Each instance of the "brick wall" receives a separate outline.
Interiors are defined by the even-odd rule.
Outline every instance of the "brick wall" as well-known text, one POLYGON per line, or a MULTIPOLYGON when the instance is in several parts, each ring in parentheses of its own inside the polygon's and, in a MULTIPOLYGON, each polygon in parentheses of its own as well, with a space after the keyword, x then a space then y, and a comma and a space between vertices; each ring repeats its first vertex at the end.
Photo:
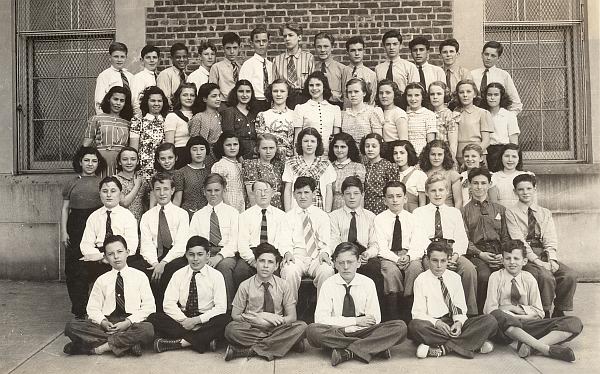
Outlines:
POLYGON ((354 35, 362 35, 366 42, 365 64, 373 68, 384 56, 381 40, 382 33, 390 29, 400 29, 404 39, 402 53, 404 58, 408 57, 408 43, 414 36, 423 35, 432 41, 431 62, 440 63, 436 48, 439 42, 452 36, 452 0, 357 1, 351 0, 264 0, 260 1, 206 0, 155 0, 153 7, 147 8, 146 21, 146 41, 161 48, 161 65, 169 66, 168 53, 170 45, 176 42, 183 42, 190 47, 190 71, 197 67, 198 45, 201 39, 210 39, 218 47, 217 58, 223 57, 220 39, 226 31, 237 32, 242 38, 242 56, 249 57, 253 54, 249 40, 250 32, 256 24, 266 24, 271 34, 270 58, 286 50, 278 29, 285 21, 299 22, 304 26, 303 48, 312 51, 313 35, 320 31, 329 31, 336 39, 334 55, 340 61, 346 65, 345 40, 354 35))

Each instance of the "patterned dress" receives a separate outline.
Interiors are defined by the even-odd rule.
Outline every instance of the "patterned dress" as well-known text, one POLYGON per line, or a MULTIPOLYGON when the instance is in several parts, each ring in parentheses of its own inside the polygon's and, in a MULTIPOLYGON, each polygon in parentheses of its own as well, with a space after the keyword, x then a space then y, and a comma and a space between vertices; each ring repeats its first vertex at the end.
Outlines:
MULTIPOLYGON (((293 156, 286 161, 284 172, 282 178, 283 182, 293 184, 298 177, 303 176, 311 177, 317 181, 317 187, 315 192, 314 205, 322 209, 324 208, 324 204, 327 184, 328 185, 332 184, 336 179, 337 175, 332 165, 328 159, 322 156, 316 158, 312 164, 307 164, 302 156, 293 156)), ((296 201, 292 198, 292 207, 296 207, 296 201)))
POLYGON ((336 209, 340 208, 344 206, 343 194, 341 190, 342 184, 347 177, 354 176, 358 177, 364 184, 366 172, 365 166, 360 163, 354 162, 347 158, 346 162, 342 163, 334 160, 333 165, 337 175, 333 190, 333 194, 334 194, 332 211, 336 209))
POLYGON ((448 133, 457 132, 457 124, 456 120, 457 114, 446 107, 444 107, 438 111, 434 112, 436 116, 437 129, 438 131, 436 138, 441 140, 448 143, 448 133))
POLYGON ((365 166, 366 171, 365 184, 364 207, 377 215, 387 209, 384 202, 383 188, 388 181, 397 180, 399 172, 397 166, 383 158, 375 163, 368 161, 365 166))
POLYGON ((117 155, 122 148, 128 145, 129 139, 129 130, 130 124, 127 120, 108 114, 103 113, 91 117, 88 121, 87 127, 84 133, 84 138, 92 139, 95 143, 96 147, 105 159, 107 164, 107 169, 103 171, 101 177, 103 177, 116 174, 117 155))
POLYGON ((375 132, 380 133, 382 132, 383 124, 384 120, 383 116, 383 112, 375 110, 375 108, 368 105, 365 105, 363 109, 358 112, 354 112, 351 107, 342 112, 342 131, 351 135, 358 144, 365 135, 375 132))
POLYGON ((284 163, 279 160, 274 160, 269 164, 262 162, 258 159, 244 160, 242 166, 243 172, 243 179, 245 184, 251 184, 257 180, 261 179, 270 182, 273 187, 274 193, 271 200, 271 205, 283 210, 282 197, 283 186, 282 177, 284 167, 284 163))
POLYGON ((189 164, 176 171, 174 175, 175 188, 175 192, 182 191, 181 208, 186 210, 190 214, 190 219, 195 212, 207 205, 207 201, 203 189, 203 185, 205 178, 209 175, 209 170, 207 167, 199 168, 193 168, 189 164))
MULTIPOLYGON (((148 208, 148 195, 150 191, 149 185, 144 178, 142 179, 142 183, 136 195, 130 204, 127 209, 131 211, 139 223, 140 219, 143 214, 148 208)), ((123 196, 129 194, 134 188, 134 178, 129 178, 123 175, 122 172, 120 172, 114 176, 118 178, 122 185, 122 192, 123 196)))
POLYGON ((219 112, 211 113, 206 111, 195 114, 188 123, 190 136, 201 136, 207 140, 211 147, 211 152, 207 156, 205 160, 205 165, 207 169, 211 168, 213 164, 217 161, 214 155, 212 146, 218 139, 222 132, 221 124, 222 118, 219 112))
POLYGON ((139 153, 140 173, 148 183, 154 174, 154 157, 156 148, 164 141, 164 119, 161 115, 155 116, 149 113, 142 117, 136 116, 131 120, 130 138, 139 138, 139 144, 138 151, 139 153))
POLYGON ((270 109, 257 115, 255 125, 257 134, 269 133, 273 135, 277 138, 277 143, 279 158, 285 162, 286 158, 294 156, 294 121, 295 117, 294 112, 286 107, 284 111, 278 111, 274 109, 270 109))
POLYGON ((240 212, 245 211, 246 199, 246 192, 242 177, 242 165, 239 161, 230 159, 226 157, 223 157, 212 166, 211 172, 220 174, 226 181, 227 185, 223 195, 224 202, 229 205, 235 208, 240 212))

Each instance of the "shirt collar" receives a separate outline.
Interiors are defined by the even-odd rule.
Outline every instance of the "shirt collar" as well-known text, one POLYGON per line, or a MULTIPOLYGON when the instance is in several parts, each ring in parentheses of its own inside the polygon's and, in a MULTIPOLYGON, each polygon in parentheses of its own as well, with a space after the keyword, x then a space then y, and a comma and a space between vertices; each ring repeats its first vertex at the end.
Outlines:
POLYGON ((126 263, 125 265, 121 270, 117 270, 113 268, 111 268, 110 272, 112 272, 116 274, 116 273, 121 272, 123 274, 128 272, 129 268, 126 263))
MULTIPOLYGON (((253 279, 254 277, 254 282, 257 288, 261 288, 263 283, 263 281, 259 280, 258 276, 254 274, 253 279)), ((274 277, 272 274, 271 276, 267 281, 271 286, 273 288, 276 286, 275 282, 274 277)))
MULTIPOLYGON (((110 208, 111 214, 115 212, 118 212, 122 209, 126 209, 121 207, 123 206, 118 205, 111 209, 110 208)), ((107 214, 105 213, 109 210, 104 206, 103 206, 100 208, 103 214, 107 214)))
POLYGON ((350 215, 352 211, 356 212, 359 217, 362 213, 362 208, 360 206, 354 210, 352 210, 344 204, 342 208, 347 215, 350 215))
POLYGON ((333 276, 334 280, 335 283, 339 285, 349 285, 351 286, 358 285, 361 283, 359 278, 356 274, 349 284, 343 279, 339 273, 333 276))
MULTIPOLYGON (((202 267, 202 269, 198 271, 202 276, 206 276, 208 275, 208 271, 207 267, 210 265, 206 264, 202 267)), ((190 279, 194 271, 188 263, 187 270, 188 268, 188 273, 190 277, 190 279)))
POLYGON ((527 213, 529 208, 531 208, 534 212, 538 212, 539 210, 539 206, 535 203, 533 203, 530 205, 529 206, 525 204, 520 201, 517 201, 517 202, 515 205, 517 208, 526 213, 527 213))
POLYGON ((251 57, 257 60, 262 64, 266 59, 258 54, 256 53, 251 57))
POLYGON ((470 114, 474 113, 476 109, 475 105, 474 105, 469 108, 465 107, 462 107, 461 110, 462 111, 466 112, 470 114))
POLYGON ((304 209, 299 206, 296 206, 297 212, 297 214, 303 214, 304 210, 306 210, 308 214, 312 213, 312 212, 315 207, 314 205, 310 205, 308 208, 304 209))
POLYGON ((150 121, 154 121, 155 119, 164 120, 161 114, 160 114, 157 116, 154 115, 150 113, 147 113, 143 118, 148 120, 150 121))
POLYGON ((453 73, 458 73, 461 67, 456 64, 455 64, 451 67, 442 66, 445 73, 448 69, 449 70, 453 73))
POLYGON ((324 100, 320 102, 320 103, 316 101, 311 98, 311 99, 308 100, 308 102, 311 106, 326 105, 332 105, 326 100, 324 100))
POLYGON ((119 73, 122 71, 125 72, 129 71, 125 68, 120 69, 122 70, 117 69, 111 65, 110 68, 112 70, 119 73))
POLYGON ((341 166, 345 166, 349 164, 352 160, 349 158, 348 157, 345 161, 341 162, 340 162, 337 160, 336 160, 333 162, 334 166, 338 167, 341 166))
POLYGON ((277 114, 283 114, 290 110, 287 106, 282 110, 276 110, 275 108, 271 108, 272 111, 277 114))
POLYGON ((406 112, 407 114, 410 113, 422 114, 423 113, 428 109, 426 108, 422 106, 422 107, 415 111, 407 107, 406 112))
POLYGON ((369 106, 368 105, 364 105, 362 109, 356 112, 351 109, 353 108, 350 107, 345 110, 347 114, 352 116, 355 117, 369 110, 369 106))
POLYGON ((296 53, 292 55, 287 51, 285 53, 285 58, 287 59, 293 56, 294 58, 299 59, 302 51, 299 47, 296 53))

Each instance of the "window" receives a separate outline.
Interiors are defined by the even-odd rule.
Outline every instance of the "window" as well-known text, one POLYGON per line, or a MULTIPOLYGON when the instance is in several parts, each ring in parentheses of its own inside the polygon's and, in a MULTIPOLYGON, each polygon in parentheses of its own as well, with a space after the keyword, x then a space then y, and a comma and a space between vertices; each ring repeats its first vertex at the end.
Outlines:
POLYGON ((515 82, 524 106, 523 112, 518 116, 521 133, 519 141, 528 160, 585 160, 584 90, 582 46, 583 31, 582 26, 581 6, 579 0, 486 0, 484 28, 485 40, 496 40, 504 44, 504 51, 498 66, 510 72, 515 82))
POLYGON ((19 171, 50 171, 71 170, 71 161, 82 140, 88 118, 94 114, 94 97, 95 80, 98 74, 107 67, 107 49, 114 36, 115 29, 114 0, 24 0, 16 2, 17 20, 16 26, 18 51, 17 56, 19 139, 19 171))

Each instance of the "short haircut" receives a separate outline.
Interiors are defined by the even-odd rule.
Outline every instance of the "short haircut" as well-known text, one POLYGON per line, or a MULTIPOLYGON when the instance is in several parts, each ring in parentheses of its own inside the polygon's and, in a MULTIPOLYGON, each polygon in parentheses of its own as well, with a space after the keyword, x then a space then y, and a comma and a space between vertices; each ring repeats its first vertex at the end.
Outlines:
POLYGON ((261 25, 256 27, 251 31, 250 36, 250 40, 252 41, 254 40, 254 36, 260 34, 266 34, 268 40, 270 37, 270 35, 265 25, 261 25))
POLYGON ((380 80, 377 86, 377 91, 374 93, 375 97, 375 102, 377 106, 381 107, 381 102, 380 104, 378 93, 380 88, 387 85, 391 87, 394 94, 394 99, 393 101, 395 106, 401 106, 402 102, 402 93, 399 88, 397 84, 397 83, 387 79, 380 80))
POLYGON ((524 173, 517 176, 513 179, 513 187, 516 189, 519 183, 524 182, 529 182, 534 186, 532 187, 536 187, 537 182, 536 177, 532 174, 528 173, 524 173))
POLYGON ((246 106, 250 112, 254 112, 256 104, 256 99, 254 87, 252 86, 251 82, 245 79, 241 79, 236 82, 234 86, 230 91, 228 95, 228 99, 227 102, 230 107, 236 107, 239 103, 239 101, 237 93, 238 89, 242 86, 248 86, 251 90, 251 95, 250 100, 246 106))
POLYGON ((449 189, 448 181, 445 176, 441 173, 437 172, 435 172, 426 179, 425 186, 425 191, 428 192, 429 188, 429 186, 435 183, 440 182, 444 182, 447 189, 449 189))
POLYGON ((278 143, 278 137, 271 133, 261 133, 257 135, 257 136, 255 144, 256 153, 260 159, 260 157, 259 150, 262 142, 265 141, 270 141, 274 142, 276 149, 275 155, 274 156, 271 161, 272 164, 275 161, 281 161, 281 159, 279 153, 280 146, 278 143))
POLYGON ((358 260, 360 253, 360 249, 355 243, 349 242, 342 242, 336 246, 332 255, 332 260, 335 261, 338 256, 343 253, 347 252, 351 252, 358 260))
POLYGON ((502 158, 504 154, 507 150, 512 150, 517 151, 517 152, 519 159, 515 168, 516 170, 521 171, 523 170, 523 156, 521 148, 516 144, 512 143, 508 143, 503 146, 501 150, 499 159, 498 160, 498 165, 497 165, 501 171, 504 167, 502 163, 502 158))
POLYGON ((498 57, 502 57, 501 56, 503 52, 503 46, 500 42, 494 41, 489 41, 485 43, 482 49, 482 53, 484 52, 486 48, 491 48, 496 49, 497 53, 498 53, 498 57))
POLYGON ((209 241, 205 238, 201 236, 196 235, 189 238, 186 245, 186 253, 188 252, 187 251, 194 247, 201 247, 208 253, 210 245, 209 241))
POLYGON ((426 250, 427 256, 428 258, 432 258, 431 257, 432 252, 436 251, 445 253, 449 257, 452 255, 453 251, 452 247, 451 247, 447 241, 441 240, 439 241, 432 241, 428 246, 426 250))
POLYGON ((286 24, 285 22, 281 28, 281 33, 283 33, 283 30, 287 28, 288 29, 294 32, 299 36, 301 36, 303 32, 303 28, 302 27, 299 23, 293 22, 287 22, 286 24))
POLYGON ((158 57, 159 55, 160 57, 160 51, 156 46, 150 45, 148 44, 143 47, 140 54, 141 58, 143 58, 148 54, 154 52, 156 52, 158 57))
POLYGON ((360 189, 361 194, 364 193, 364 187, 362 181, 356 176, 347 176, 342 183, 341 188, 342 195, 348 188, 352 187, 356 187, 360 189))
POLYGON ((465 153, 465 152, 471 150, 476 152, 480 154, 478 155, 483 155, 483 150, 481 146, 475 143, 469 143, 463 148, 462 153, 463 157, 465 153))
POLYGON ((83 159, 86 155, 95 155, 98 160, 98 165, 95 171, 95 175, 99 175, 106 169, 107 165, 106 161, 97 149, 96 147, 87 146, 81 146, 77 151, 72 161, 73 168, 76 173, 81 174, 83 170, 81 163, 83 159))
POLYGON ((297 137, 296 144, 296 152, 299 156, 303 155, 302 145, 302 141, 305 136, 310 135, 316 137, 317 141, 317 147, 315 151, 315 156, 319 156, 323 155, 324 149, 323 145, 323 141, 320 133, 314 127, 308 127, 301 130, 297 137))
POLYGON ((252 183, 252 191, 256 190, 255 189, 255 185, 258 183, 263 183, 270 187, 270 188, 274 188, 273 181, 271 181, 265 178, 259 178, 252 183))
POLYGON ((362 44, 364 48, 365 42, 362 36, 358 35, 355 36, 353 36, 348 39, 345 44, 346 50, 349 51, 350 45, 357 44, 362 44))
POLYGON ((454 166, 454 162, 448 143, 439 139, 435 139, 426 144, 422 151, 421 151, 419 164, 421 169, 426 172, 432 169, 432 166, 429 155, 432 148, 441 148, 444 152, 444 158, 442 164, 442 168, 446 170, 451 170, 454 166))
POLYGON ((106 248, 109 244, 118 242, 122 244, 126 250, 128 249, 127 244, 127 243, 124 237, 120 235, 110 235, 105 238, 105 239, 103 243, 103 247, 106 249, 106 248))
POLYGON ((346 83, 345 87, 346 93, 349 86, 357 83, 361 85, 361 88, 365 95, 363 99, 363 102, 369 102, 372 94, 367 85, 366 81, 360 78, 352 78, 346 83))
POLYGON ((119 112, 119 117, 124 119, 130 121, 133 116, 133 108, 131 102, 131 91, 125 87, 119 86, 112 86, 109 90, 105 95, 101 103, 101 108, 104 113, 109 114, 111 110, 110 100, 114 94, 121 94, 125 95, 125 102, 123 107, 120 113, 119 112))
POLYGON ((361 158, 358 147, 354 138, 350 135, 344 132, 339 133, 335 134, 329 144, 329 148, 328 157, 331 162, 333 162, 337 159, 335 155, 334 148, 336 142, 341 141, 345 143, 348 149, 348 158, 354 162, 361 163, 361 158))
POLYGON ((399 30, 388 30, 382 37, 382 43, 386 44, 385 43, 388 38, 397 38, 400 44, 402 44, 403 40, 402 35, 399 30))
POLYGON ((204 51, 208 49, 212 49, 215 53, 217 50, 216 46, 211 41, 203 40, 200 44, 198 48, 198 50, 201 54, 204 51))
POLYGON ((412 89, 416 89, 420 90, 422 98, 421 106, 427 108, 429 105, 429 96, 425 87, 418 82, 411 82, 406 85, 404 92, 402 94, 403 102, 407 105, 408 101, 407 99, 408 91, 412 89))
POLYGON ((118 42, 115 41, 115 42, 110 43, 109 48, 109 54, 111 55, 116 51, 120 51, 125 53, 126 54, 128 53, 128 49, 126 45, 124 43, 118 42))
POLYGON ((508 240, 502 244, 502 252, 505 253, 512 253, 512 251, 516 250, 520 250, 524 259, 525 258, 527 257, 527 250, 524 242, 520 240, 508 240))
POLYGON ((166 181, 170 181, 171 183, 171 187, 174 187, 175 182, 174 181, 174 177, 172 174, 163 172, 157 172, 152 176, 151 181, 151 185, 153 189, 154 187, 157 182, 162 183, 166 181))
POLYGON ((166 171, 161 165, 159 161, 159 157, 161 152, 170 150, 176 158, 177 157, 176 152, 176 148, 174 144, 166 142, 167 143, 161 143, 155 150, 154 164, 154 168, 157 172, 166 171))
POLYGON ((238 156, 244 153, 243 147, 239 139, 238 135, 232 132, 224 131, 219 137, 213 146, 213 153, 215 157, 219 160, 225 156, 224 147, 224 142, 228 139, 233 138, 238 139, 239 147, 238 156))
POLYGON ((427 39, 423 36, 418 36, 414 38, 409 42, 409 50, 411 50, 412 52, 413 47, 417 45, 424 45, 428 51, 430 47, 430 43, 428 39, 427 39))
POLYGON ((267 242, 263 242, 258 245, 252 249, 254 256, 254 257, 257 261, 259 257, 264 254, 271 254, 275 256, 275 259, 278 264, 280 262, 282 258, 277 248, 276 248, 271 244, 267 242))
POLYGON ((449 38, 441 42, 439 46, 439 50, 440 54, 444 46, 451 46, 455 48, 457 53, 458 51, 459 53, 460 45, 457 40, 453 38, 449 38))
POLYGON ((143 95, 140 101, 140 108, 142 115, 146 115, 150 111, 148 101, 151 95, 161 95, 163 101, 163 105, 160 114, 165 118, 169 111, 168 99, 164 93, 159 87, 155 86, 150 86, 143 90, 143 95))
POLYGON ((175 111, 180 110, 182 106, 181 102, 180 97, 184 89, 192 89, 195 95, 197 96, 197 88, 195 84, 196 83, 188 82, 182 82, 176 90, 173 95, 173 110, 175 111))
POLYGON ((137 155, 138 161, 134 171, 139 171, 141 168, 140 159, 138 150, 134 148, 129 146, 125 146, 118 152, 116 160, 116 170, 119 171, 123 171, 123 168, 120 160, 122 153, 127 151, 132 152, 133 152, 137 155))
POLYGON ((390 180, 392 181, 387 181, 383 188, 382 193, 383 191, 383 194, 384 198, 386 194, 388 189, 391 188, 399 187, 403 190, 403 194, 406 195, 406 186, 403 182, 394 180, 390 180))
POLYGON ((99 190, 101 190, 103 186, 104 185, 112 182, 113 183, 117 186, 120 191, 122 191, 122 185, 118 178, 115 176, 106 176, 108 177, 104 177, 99 183, 99 190))
POLYGON ((320 70, 316 70, 311 73, 307 78, 304 83, 302 94, 306 97, 310 97, 309 86, 311 79, 317 79, 321 81, 323 85, 323 99, 328 100, 331 98, 332 94, 328 79, 320 70))
POLYGON ((326 32, 320 32, 316 34, 314 38, 314 45, 316 45, 316 41, 320 39, 325 39, 329 40, 332 46, 333 46, 335 42, 335 38, 330 34, 326 32))
POLYGON ((407 166, 414 166, 419 163, 419 159, 415 149, 411 142, 407 140, 395 140, 386 144, 387 151, 385 157, 389 162, 395 163, 393 155, 394 151, 396 147, 402 147, 406 150, 407 154, 407 166))
POLYGON ((360 144, 360 150, 363 155, 366 155, 365 148, 366 141, 369 139, 374 139, 379 143, 380 147, 380 156, 384 155, 386 151, 386 147, 384 147, 384 142, 382 136, 376 133, 369 133, 362 138, 360 144))
POLYGON ((471 182, 474 177, 482 175, 486 177, 489 183, 490 181, 491 183, 491 174, 488 170, 484 168, 479 168, 478 167, 471 169, 468 173, 468 181, 471 182))
POLYGON ((238 44, 238 47, 241 43, 241 39, 240 37, 237 33, 231 32, 227 32, 223 35, 222 40, 222 45, 224 46, 227 44, 234 44, 234 43, 238 44))
POLYGON ((316 191, 317 183, 314 178, 305 176, 299 176, 294 183, 293 188, 294 191, 301 189, 307 186, 311 189, 312 192, 316 191))
POLYGON ((192 147, 198 145, 203 145, 205 148, 207 157, 210 153, 210 146, 209 142, 202 136, 198 135, 196 136, 192 136, 187 142, 185 147, 188 154, 190 154, 191 150, 192 147))
POLYGON ((203 185, 203 189, 206 189, 209 184, 216 183, 220 184, 223 188, 226 188, 227 183, 224 177, 217 173, 210 173, 204 180, 203 185))
POLYGON ((204 99, 207 99, 210 94, 213 90, 220 90, 219 86, 215 83, 204 83, 199 87, 198 92, 194 104, 194 112, 197 113, 204 112, 206 109, 206 102, 204 102, 204 99))
POLYGON ((187 52, 189 55, 189 51, 187 46, 182 43, 178 43, 180 42, 173 44, 170 49, 170 55, 173 57, 177 51, 183 50, 187 52))

